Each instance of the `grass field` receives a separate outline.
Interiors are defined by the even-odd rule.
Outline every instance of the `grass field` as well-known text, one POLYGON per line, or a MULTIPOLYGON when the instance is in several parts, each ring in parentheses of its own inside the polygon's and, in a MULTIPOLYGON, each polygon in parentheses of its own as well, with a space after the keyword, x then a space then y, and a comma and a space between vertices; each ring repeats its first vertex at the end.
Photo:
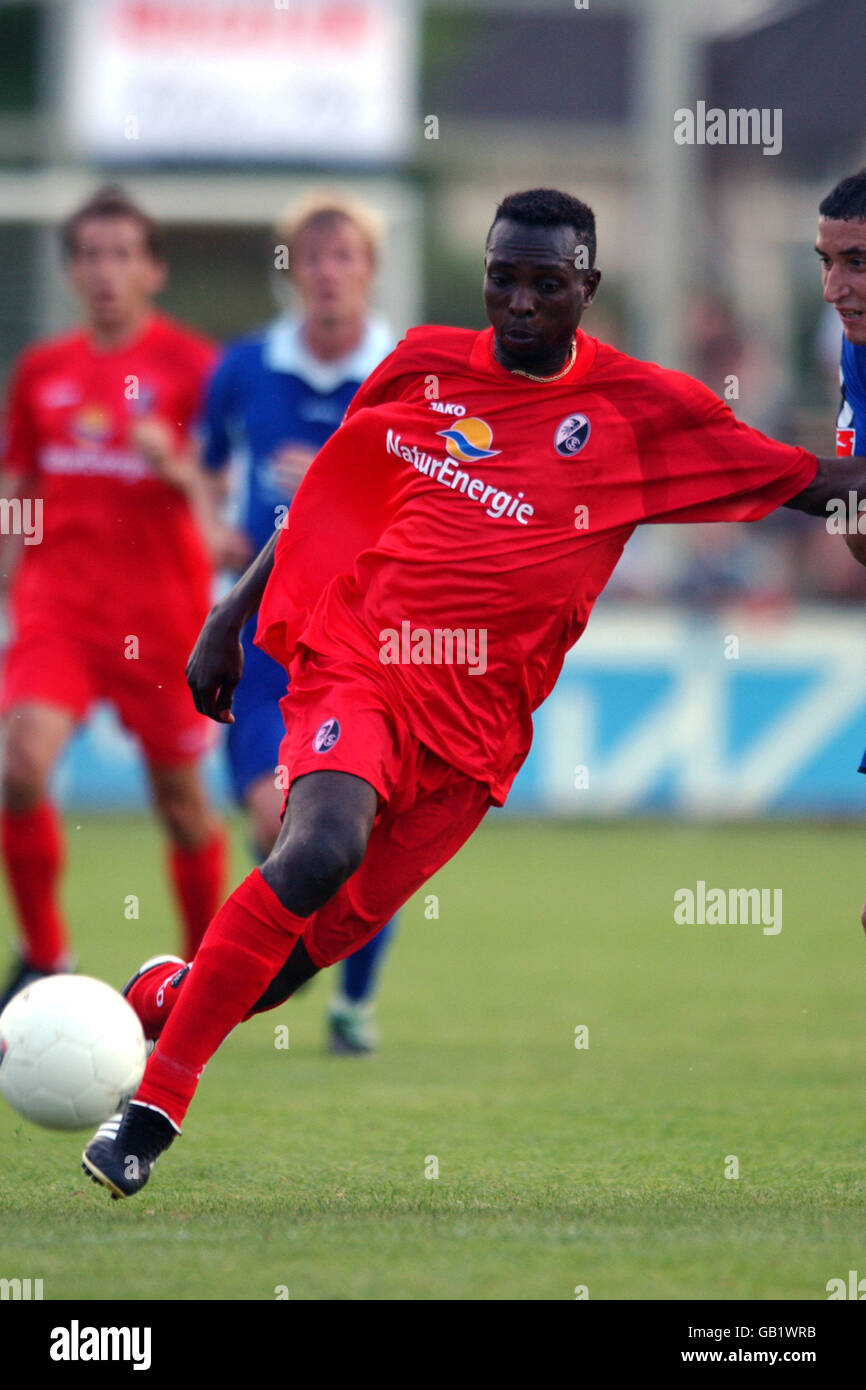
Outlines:
MULTIPOLYGON (((824 826, 520 825, 493 817, 425 891, 439 895, 439 920, 426 920, 422 896, 407 904, 380 1001, 383 1048, 375 1060, 330 1059, 321 1046, 328 980, 320 978, 300 999, 237 1030, 208 1068, 181 1138, 138 1198, 113 1204, 78 1168, 83 1136, 42 1133, 0 1110, 0 1276, 43 1278, 45 1299, 273 1299, 282 1285, 293 1299, 572 1299, 581 1284, 593 1299, 825 1299, 827 1280, 866 1268, 866 1156, 863 1139, 863 1056, 866 943, 857 919, 866 883, 862 830, 824 826), (674 925, 673 892, 702 878, 711 886, 782 888, 784 929, 773 937, 757 926, 674 925), (276 1049, 274 1028, 289 1025, 290 1049, 276 1049), (578 1025, 588 1026, 588 1048, 574 1047, 578 1025), (739 1162, 739 1179, 724 1177, 730 1155, 739 1162), (439 1178, 425 1178, 430 1156, 438 1158, 439 1178)), ((71 819, 66 899, 83 969, 119 985, 144 956, 176 945, 156 834, 147 820, 71 819), (122 903, 130 892, 141 896, 141 920, 126 921, 122 903)), ((236 835, 236 875, 246 870, 241 834, 236 835)))

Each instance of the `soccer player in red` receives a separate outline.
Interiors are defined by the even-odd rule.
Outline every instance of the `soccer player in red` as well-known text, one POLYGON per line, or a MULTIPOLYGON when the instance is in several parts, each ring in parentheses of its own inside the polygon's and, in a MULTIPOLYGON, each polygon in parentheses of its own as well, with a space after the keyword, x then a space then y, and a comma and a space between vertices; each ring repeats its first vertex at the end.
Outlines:
MULTIPOLYGON (((215 355, 209 342, 152 309, 166 275, 156 225, 117 188, 100 190, 63 225, 62 238, 68 277, 84 308, 84 327, 28 349, 18 363, 9 389, 1 486, 3 497, 24 499, 21 516, 41 517, 41 534, 22 539, 10 595, 11 640, 3 665, 0 693, 5 735, 2 775, 2 854, 21 933, 20 957, 3 989, 0 1006, 32 979, 70 967, 70 940, 58 897, 63 851, 60 821, 49 795, 49 777, 65 745, 96 699, 107 699, 143 748, 158 813, 169 836, 171 877, 183 920, 185 955, 190 959, 223 893, 224 835, 204 792, 198 765, 212 728, 193 706, 182 669, 209 606, 211 569, 194 511, 204 486, 188 438, 215 355)), ((4 538, 3 578, 10 576, 12 538, 4 538)))
POLYGON ((144 970, 128 996, 157 1044, 135 1098, 84 1150, 84 1169, 119 1198, 141 1190, 155 1160, 177 1135, 204 1065, 237 1022, 288 997, 304 979, 355 950, 466 841, 491 805, 502 804, 531 743, 532 711, 546 698, 635 526, 648 522, 756 520, 784 503, 822 515, 828 498, 852 486, 866 496, 866 460, 825 460, 771 440, 740 422, 710 390, 685 375, 632 359, 580 332, 581 317, 597 290, 594 217, 586 204, 550 189, 508 197, 499 207, 486 244, 484 295, 490 328, 484 332, 438 327, 415 328, 359 389, 338 432, 321 448, 297 494, 287 524, 209 617, 187 667, 198 708, 226 722, 240 672, 237 638, 244 621, 258 610, 257 641, 290 671, 281 759, 289 791, 282 828, 271 856, 234 891, 212 922, 191 969, 175 990, 164 969, 144 970))

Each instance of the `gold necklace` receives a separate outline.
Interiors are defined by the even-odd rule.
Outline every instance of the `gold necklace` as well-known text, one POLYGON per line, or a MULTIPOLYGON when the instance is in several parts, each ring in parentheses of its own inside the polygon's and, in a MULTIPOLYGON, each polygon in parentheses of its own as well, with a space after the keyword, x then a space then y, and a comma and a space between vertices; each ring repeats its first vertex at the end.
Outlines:
POLYGON ((542 376, 536 375, 522 369, 508 369, 514 374, 521 375, 533 381, 544 383, 547 382, 554 382, 560 379, 569 372, 575 363, 577 352, 576 334, 572 341, 570 356, 568 361, 564 368, 560 370, 557 374, 550 376, 542 376))

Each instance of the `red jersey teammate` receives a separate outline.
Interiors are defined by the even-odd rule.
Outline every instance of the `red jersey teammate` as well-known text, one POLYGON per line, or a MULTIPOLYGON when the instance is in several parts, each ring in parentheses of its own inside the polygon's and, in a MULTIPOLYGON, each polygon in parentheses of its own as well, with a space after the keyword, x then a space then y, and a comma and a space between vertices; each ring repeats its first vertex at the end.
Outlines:
POLYGON ((488 237, 484 296, 491 328, 482 333, 438 327, 414 329, 361 387, 340 429, 319 452, 297 494, 286 526, 208 619, 190 660, 188 678, 199 709, 226 721, 240 673, 238 633, 258 609, 258 642, 290 670, 281 756, 289 789, 282 829, 269 859, 240 885, 213 920, 181 989, 165 990, 166 969, 144 970, 128 997, 157 1044, 135 1100, 95 1135, 84 1154, 85 1171, 120 1197, 140 1191, 155 1159, 176 1137, 206 1061, 238 1021, 287 997, 310 975, 355 951, 465 842, 491 805, 502 803, 531 742, 531 713, 549 692, 634 527, 644 522, 754 520, 785 503, 822 515, 828 497, 866 488, 864 459, 826 460, 768 439, 737 420, 710 390, 682 374, 633 360, 578 331, 598 284, 593 214, 582 202, 551 189, 509 196, 500 206, 488 237))
POLYGON ((57 894, 63 852, 59 820, 47 794, 50 774, 65 744, 96 698, 108 699, 145 754, 158 812, 171 840, 171 872, 185 925, 185 954, 190 958, 222 896, 224 840, 201 785, 198 762, 209 740, 208 721, 195 711, 183 678, 184 663, 209 606, 210 567, 190 502, 199 478, 187 438, 215 355, 209 342, 151 309, 166 276, 155 226, 119 189, 103 189, 69 218, 62 231, 68 277, 86 312, 83 329, 32 347, 19 360, 9 391, 2 482, 3 496, 32 495, 44 518, 41 544, 23 544, 10 596, 12 639, 3 666, 0 696, 6 725, 2 783, 2 852, 22 935, 20 958, 3 990, 0 1005, 33 978, 69 967, 69 941, 57 894))

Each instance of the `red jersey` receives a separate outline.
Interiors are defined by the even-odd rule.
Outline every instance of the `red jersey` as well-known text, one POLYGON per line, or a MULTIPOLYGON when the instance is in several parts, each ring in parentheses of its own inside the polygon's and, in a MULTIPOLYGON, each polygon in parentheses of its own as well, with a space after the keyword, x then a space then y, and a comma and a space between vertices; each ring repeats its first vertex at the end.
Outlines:
POLYGON ((358 390, 341 427, 317 455, 293 502, 259 614, 257 642, 285 665, 298 642, 326 655, 351 653, 380 663, 415 736, 445 760, 489 786, 494 800, 502 802, 531 744, 531 713, 547 696, 634 528, 645 522, 757 520, 808 486, 818 469, 814 455, 769 439, 741 422, 709 389, 683 374, 635 360, 581 333, 574 367, 557 382, 540 383, 504 369, 493 357, 493 333, 427 326, 412 330, 358 390))
POLYGON ((6 469, 35 476, 31 494, 42 501, 43 540, 24 547, 12 594, 15 624, 60 624, 80 637, 115 650, 130 633, 190 649, 209 605, 210 566, 186 498, 156 474, 149 462, 130 445, 129 430, 137 419, 154 413, 174 428, 179 446, 185 442, 201 405, 205 383, 216 354, 208 341, 161 315, 153 315, 137 340, 117 350, 99 351, 82 330, 32 347, 21 356, 9 389, 3 459, 6 469))

